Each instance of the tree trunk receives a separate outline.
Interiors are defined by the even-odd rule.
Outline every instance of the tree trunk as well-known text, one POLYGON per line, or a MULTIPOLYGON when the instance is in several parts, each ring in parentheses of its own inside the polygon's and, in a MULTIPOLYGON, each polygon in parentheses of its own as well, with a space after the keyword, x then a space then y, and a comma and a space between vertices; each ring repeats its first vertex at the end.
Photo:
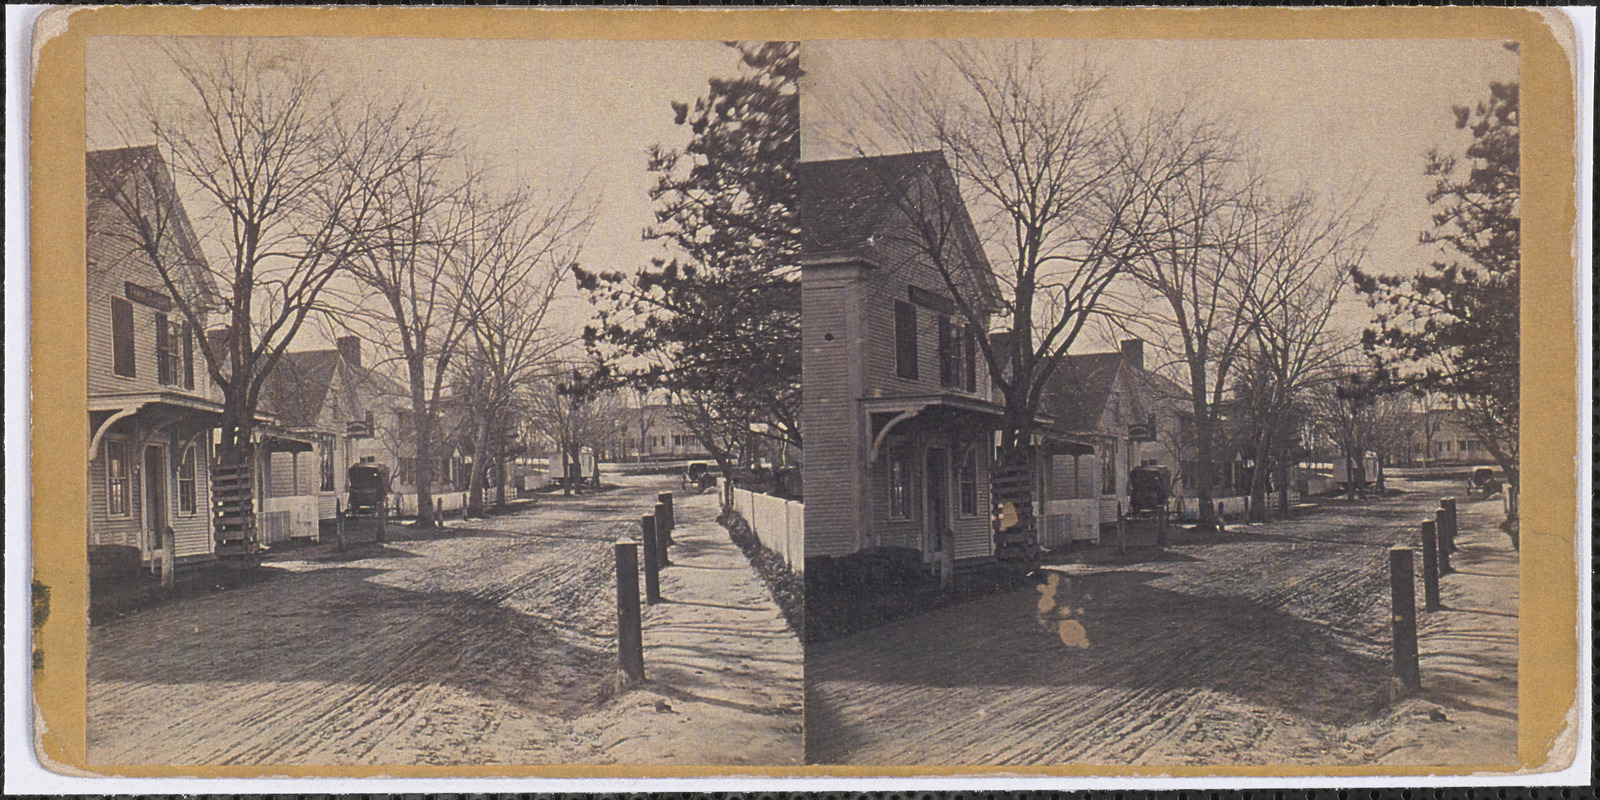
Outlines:
POLYGON ((1256 522, 1266 522, 1268 460, 1270 456, 1271 437, 1267 435, 1263 435, 1258 438, 1255 449, 1250 488, 1250 520, 1256 522))
POLYGON ((416 488, 417 510, 416 526, 427 530, 436 527, 438 522, 434 507, 432 487, 434 476, 434 454, 432 446, 432 421, 427 402, 422 365, 408 363, 415 443, 413 450, 414 473, 413 478, 416 488))
POLYGON ((1289 461, 1289 452, 1285 434, 1281 433, 1276 439, 1277 449, 1277 455, 1274 466, 1277 477, 1278 510, 1281 518, 1287 518, 1291 512, 1290 485, 1291 473, 1289 461))
POLYGON ((484 511, 484 484, 486 461, 485 457, 489 440, 489 421, 486 415, 482 415, 477 419, 472 471, 469 480, 467 515, 481 518, 484 511))

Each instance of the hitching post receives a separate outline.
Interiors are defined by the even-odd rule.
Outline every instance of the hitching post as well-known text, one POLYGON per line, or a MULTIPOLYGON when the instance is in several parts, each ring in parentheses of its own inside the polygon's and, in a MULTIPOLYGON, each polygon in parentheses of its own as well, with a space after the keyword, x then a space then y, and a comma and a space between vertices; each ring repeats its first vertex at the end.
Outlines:
POLYGON ((1395 547, 1390 549, 1393 649, 1394 673, 1406 690, 1415 691, 1421 688, 1416 621, 1413 553, 1409 548, 1395 547))
POLYGON ((161 534, 162 562, 161 581, 163 589, 172 590, 175 586, 176 557, 175 532, 171 527, 164 527, 161 534))
POLYGON ((652 605, 661 602, 659 587, 659 532, 656 526, 656 518, 651 515, 644 515, 641 519, 643 549, 644 547, 644 567, 646 602, 652 605))
POLYGON ((644 681, 644 667, 642 647, 641 617, 638 578, 638 543, 630 540, 619 540, 614 545, 617 579, 618 636, 619 662, 625 686, 635 685, 644 681))
POLYGON ((1439 541, 1436 531, 1436 520, 1426 520, 1421 523, 1421 534, 1423 553, 1423 567, 1425 606, 1426 610, 1431 612, 1441 610, 1440 598, 1438 562, 1439 541))
POLYGON ((1449 512, 1442 508, 1435 512, 1434 517, 1435 528, 1438 539, 1438 568, 1441 575, 1455 572, 1450 563, 1450 554, 1453 548, 1448 544, 1453 538, 1449 530, 1451 526, 1449 512))
POLYGON ((1441 541, 1445 552, 1452 553, 1457 551, 1456 541, 1457 527, 1457 502, 1455 497, 1445 497, 1440 500, 1440 507, 1446 514, 1446 528, 1440 531, 1441 541))
POLYGON ((658 494, 658 502, 665 506, 666 511, 665 524, 665 532, 657 531, 659 535, 664 535, 664 541, 667 546, 673 544, 673 534, 675 530, 675 512, 672 492, 663 492, 658 494))
POLYGON ((667 543, 667 538, 658 534, 665 527, 666 509, 663 504, 658 503, 654 509, 655 528, 658 533, 656 538, 658 557, 658 563, 663 567, 672 565, 668 554, 667 543))

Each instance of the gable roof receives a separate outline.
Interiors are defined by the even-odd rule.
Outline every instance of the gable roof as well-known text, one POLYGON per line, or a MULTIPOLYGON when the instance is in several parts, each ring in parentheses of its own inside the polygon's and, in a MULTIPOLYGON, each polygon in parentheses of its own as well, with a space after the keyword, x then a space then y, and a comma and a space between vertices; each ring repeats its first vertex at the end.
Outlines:
POLYGON ((86 180, 88 228, 94 231, 99 216, 115 213, 114 197, 118 189, 141 175, 148 178, 161 203, 170 204, 170 217, 178 246, 190 268, 191 276, 209 306, 219 297, 201 246, 178 193, 170 171, 156 146, 144 145, 90 151, 86 153, 86 180))
POLYGON ((1056 428, 1065 431, 1097 431, 1123 364, 1123 355, 1119 352, 1107 352, 1072 355, 1067 355, 1051 376, 1044 403, 1049 413, 1056 417, 1056 428))
POLYGON ((343 359, 336 349, 325 350, 286 352, 281 357, 264 384, 260 404, 262 408, 275 413, 285 426, 292 428, 307 428, 316 426, 334 379, 334 373, 343 359))
POLYGON ((935 200, 945 199, 958 242, 985 304, 992 307, 999 294, 999 287, 943 153, 937 150, 803 162, 799 166, 803 260, 854 258, 872 261, 877 247, 896 220, 904 214, 903 206, 916 202, 923 179, 931 179, 937 188, 935 200))

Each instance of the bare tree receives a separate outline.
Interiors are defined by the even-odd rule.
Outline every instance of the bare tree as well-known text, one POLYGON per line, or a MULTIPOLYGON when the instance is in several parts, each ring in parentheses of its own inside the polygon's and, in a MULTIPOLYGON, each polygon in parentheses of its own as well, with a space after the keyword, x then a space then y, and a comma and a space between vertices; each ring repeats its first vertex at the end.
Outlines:
MULTIPOLYGON (((413 456, 419 526, 431 527, 437 523, 432 498, 440 419, 453 373, 452 368, 474 320, 475 307, 466 302, 468 289, 486 267, 492 248, 483 246, 484 232, 476 228, 499 220, 483 186, 483 175, 442 143, 454 137, 440 130, 438 147, 419 151, 382 189, 380 212, 389 223, 377 245, 350 266, 355 282, 349 304, 352 312, 342 316, 343 325, 396 354, 404 369, 410 424, 408 434, 413 456)), ((439 127, 424 115, 412 124, 439 127)))
POLYGON ((464 374, 471 392, 466 399, 474 417, 474 468, 469 480, 469 513, 481 514, 491 432, 511 418, 519 390, 548 371, 554 355, 577 340, 577 333, 563 330, 549 323, 554 300, 570 274, 593 214, 581 204, 576 193, 544 197, 520 189, 490 209, 483 224, 474 226, 467 246, 481 253, 484 265, 466 288, 462 304, 471 310, 464 374))
MULTIPOLYGON (((975 338, 1005 409, 1000 458, 1004 470, 1032 473, 1031 447, 1043 392, 1084 327, 1102 311, 1105 291, 1172 221, 1158 217, 1156 202, 1170 184, 1211 160, 1224 143, 1210 124, 1190 123, 1188 113, 1154 114, 1133 122, 1106 106, 1100 74, 1086 66, 1064 81, 1042 47, 1027 42, 1006 47, 943 45, 934 64, 913 74, 910 89, 885 85, 867 87, 864 117, 886 130, 892 145, 939 150, 949 164, 954 181, 884 179, 883 183, 909 223, 902 241, 938 272, 960 315, 974 330, 987 331, 992 314, 1007 322, 1012 335, 975 338), (996 243, 989 253, 997 284, 991 297, 979 288, 988 277, 971 275, 969 255, 982 246, 967 233, 974 228, 982 239, 996 243), (970 226, 962 208, 973 209, 970 226), (1187 136, 1169 135, 1180 126, 1187 136)), ((853 146, 860 155, 881 149, 870 132, 857 132, 853 146)), ((1025 546, 1031 550, 1035 539, 1029 530, 1025 546)))
POLYGON ((1265 520, 1267 462, 1274 464, 1279 514, 1289 513, 1289 448, 1295 427, 1292 415, 1308 389, 1332 378, 1329 367, 1356 345, 1354 340, 1341 344, 1330 327, 1348 269, 1360 263, 1373 222, 1359 218, 1352 206, 1323 210, 1315 197, 1303 191, 1274 204, 1263 226, 1252 228, 1244 254, 1250 263, 1243 311, 1249 322, 1251 356, 1258 386, 1248 410, 1256 417, 1251 445, 1255 467, 1250 488, 1252 514, 1257 521, 1265 520))
POLYGON ((263 383, 309 315, 325 310, 323 290, 334 276, 369 251, 386 222, 378 212, 377 188, 406 163, 418 145, 418 133, 401 124, 408 112, 405 104, 356 103, 333 95, 315 66, 278 46, 251 39, 211 39, 173 45, 167 52, 187 91, 179 97, 142 97, 122 132, 129 142, 155 142, 155 155, 136 159, 134 176, 89 175, 111 189, 106 196, 127 219, 130 243, 152 260, 190 331, 201 331, 212 318, 224 324, 198 341, 206 369, 223 396, 220 459, 224 464, 251 465, 252 436, 263 383), (208 260, 202 280, 216 289, 199 295, 183 290, 194 264, 174 260, 168 239, 178 234, 176 224, 150 203, 151 187, 165 181, 169 164, 179 183, 194 190, 186 200, 200 209, 201 237, 221 257, 208 260))

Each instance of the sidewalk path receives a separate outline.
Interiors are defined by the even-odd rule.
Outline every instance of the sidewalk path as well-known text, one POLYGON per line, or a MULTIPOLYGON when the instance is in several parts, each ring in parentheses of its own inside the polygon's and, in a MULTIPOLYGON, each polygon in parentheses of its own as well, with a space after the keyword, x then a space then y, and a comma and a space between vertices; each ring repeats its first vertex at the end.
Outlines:
POLYGON ((1502 515, 1498 501, 1461 502, 1460 549, 1442 586, 1443 611, 1418 614, 1423 694, 1393 702, 1387 550, 1396 544, 1418 547, 1420 522, 1456 485, 1408 481, 1403 495, 1357 503, 1329 500, 1314 514, 1293 520, 1231 526, 1227 534, 1181 535, 1164 551, 1131 554, 1127 560, 1063 572, 1056 582, 973 600, 809 647, 806 673, 808 758, 823 764, 1407 764, 1488 766, 1514 763, 1517 750, 1517 554, 1497 525, 1502 515))
POLYGON ((1465 747, 1462 762, 1493 764, 1516 752, 1519 579, 1519 556, 1499 526, 1504 517, 1500 499, 1460 502, 1458 551, 1450 557, 1453 572, 1440 577, 1441 611, 1433 613, 1422 612, 1422 587, 1418 580, 1419 632, 1419 660, 1424 692, 1396 708, 1396 715, 1413 723, 1396 726, 1374 746, 1380 762, 1400 764, 1426 762, 1432 753, 1465 747))
POLYGON ((796 765, 802 762, 803 651, 798 637, 789 628, 762 580, 717 521, 716 493, 675 497, 677 524, 669 556, 673 564, 661 572, 662 604, 646 607, 642 622, 646 685, 615 700, 607 710, 590 719, 597 745, 616 763, 796 765))

